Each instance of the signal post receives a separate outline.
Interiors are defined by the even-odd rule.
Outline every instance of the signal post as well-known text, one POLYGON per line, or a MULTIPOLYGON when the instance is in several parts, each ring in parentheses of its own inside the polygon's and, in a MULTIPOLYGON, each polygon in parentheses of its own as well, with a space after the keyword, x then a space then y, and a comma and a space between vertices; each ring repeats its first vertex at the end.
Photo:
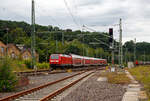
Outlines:
POLYGON ((114 66, 114 45, 113 32, 113 28, 109 28, 109 36, 110 36, 109 40, 110 46, 112 57, 112 70, 110 71, 114 71, 115 67, 114 66))

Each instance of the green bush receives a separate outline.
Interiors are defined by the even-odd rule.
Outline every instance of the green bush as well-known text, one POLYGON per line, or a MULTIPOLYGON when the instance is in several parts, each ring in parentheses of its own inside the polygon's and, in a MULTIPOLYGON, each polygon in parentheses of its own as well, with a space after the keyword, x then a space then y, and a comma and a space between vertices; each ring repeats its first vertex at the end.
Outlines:
POLYGON ((27 68, 26 63, 25 65, 24 61, 18 60, 12 60, 12 65, 11 66, 12 70, 16 72, 25 71, 29 70, 29 68, 27 68))
POLYGON ((10 60, 6 58, 6 59, 0 61, 0 92, 6 92, 14 90, 15 87, 17 83, 17 78, 15 74, 11 71, 11 67, 12 65, 10 60))
POLYGON ((30 60, 24 60, 24 64, 28 67, 26 68, 32 68, 32 63, 31 65, 32 61, 30 60))
POLYGON ((44 63, 37 63, 36 65, 38 70, 39 69, 49 69, 49 63, 48 63, 42 62, 44 63))

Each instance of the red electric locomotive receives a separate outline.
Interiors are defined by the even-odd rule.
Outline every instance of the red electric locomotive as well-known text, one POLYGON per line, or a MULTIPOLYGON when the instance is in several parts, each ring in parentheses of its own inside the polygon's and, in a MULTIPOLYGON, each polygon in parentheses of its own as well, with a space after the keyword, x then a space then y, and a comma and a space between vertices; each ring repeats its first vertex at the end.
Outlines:
POLYGON ((55 70, 56 67, 60 67, 61 66, 62 67, 67 66, 71 66, 72 64, 72 57, 70 55, 58 54, 52 54, 50 57, 49 61, 51 68, 52 66, 55 70))

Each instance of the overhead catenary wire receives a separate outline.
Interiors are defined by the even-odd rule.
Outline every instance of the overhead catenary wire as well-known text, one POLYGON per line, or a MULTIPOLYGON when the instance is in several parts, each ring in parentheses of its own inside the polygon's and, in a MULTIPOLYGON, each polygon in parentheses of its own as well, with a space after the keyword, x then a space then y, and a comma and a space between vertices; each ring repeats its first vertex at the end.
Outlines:
MULTIPOLYGON (((81 30, 82 30, 82 28, 81 21, 78 21, 76 18, 78 17, 75 17, 70 8, 66 0, 64 0, 65 7, 67 8, 68 13, 69 13, 74 24, 81 30), (79 23, 78 24, 78 22, 79 22, 79 23)), ((59 24, 55 18, 50 15, 47 16, 51 18, 50 19, 54 24, 55 22, 56 26, 61 27, 59 28, 63 28, 62 25, 59 24)), ((43 12, 46 12, 46 10, 40 7, 38 3, 36 5, 40 8, 42 9, 39 9, 43 12)), ((38 12, 38 11, 37 10, 37 12, 38 12)), ((39 11, 39 13, 40 13, 40 12, 39 11)))
POLYGON ((81 25, 80 27, 74 16, 72 12, 71 13, 71 9, 70 9, 68 4, 66 0, 63 0, 66 7, 74 23, 78 28, 79 26, 79 29, 81 29, 81 25))
MULTIPOLYGON (((107 29, 102 32, 107 33, 108 33, 108 29, 112 26, 112 27, 116 27, 117 26, 118 28, 119 24, 113 24, 111 25, 99 25, 102 26, 107 26, 107 29), (110 26, 110 27, 109 28, 109 26, 110 26)), ((113 30, 115 34, 114 36, 116 37, 114 38, 119 40, 119 37, 116 36, 118 35, 120 31, 121 30, 115 29, 117 30, 113 30), (116 34, 117 34, 117 35, 116 35, 116 34)), ((96 30, 92 28, 87 26, 86 24, 86 26, 84 25, 85 28, 90 31, 97 32, 99 31, 96 31, 96 30)), ((108 37, 110 37, 104 34, 102 34, 103 36, 108 37)), ((95 24, 95 26, 96 26, 96 25, 95 24)))
MULTIPOLYGON (((54 26, 59 26, 57 27, 62 28, 62 26, 57 22, 55 18, 50 15, 48 15, 49 19, 55 24, 57 24, 54 26)), ((42 9, 39 9, 43 12, 47 11, 46 10, 41 8, 36 2, 36 5, 40 8, 42 9)), ((40 13, 38 10, 36 11, 39 13, 40 13)))
POLYGON ((59 24, 58 23, 53 17, 49 15, 50 19, 51 17, 51 22, 52 20, 55 24, 56 23, 57 26, 61 28, 63 27, 59 24))
MULTIPOLYGON (((103 28, 107 27, 107 30, 108 30, 108 28, 113 27, 119 26, 119 24, 115 24, 111 25, 88 25, 91 26, 95 26, 93 27, 98 26, 103 28)), ((88 27, 88 29, 92 31, 97 31, 93 29, 88 27)), ((116 32, 118 31, 120 30, 116 30, 116 32)), ((83 25, 86 27, 88 26, 83 25)), ((106 32, 107 32, 108 31, 106 31, 106 32)))
MULTIPOLYGON (((78 20, 78 21, 80 25, 82 30, 83 23, 83 19, 82 21, 80 16, 75 16, 78 20)), ((75 9, 76 15, 78 14, 77 6, 77 2, 78 1, 74 0, 74 4, 73 2, 74 6, 71 6, 75 9)))
MULTIPOLYGON (((64 0, 65 5, 68 11, 72 18, 74 23, 78 26, 79 25, 74 16, 72 12, 71 13, 71 9, 70 9, 68 4, 66 0, 64 0)), ((60 27, 61 27, 57 22, 52 16, 49 16, 54 23, 55 23, 60 27)), ((113 25, 102 25, 105 26, 117 26, 119 24, 115 24, 113 25)), ((91 31, 97 32, 97 31, 90 28, 87 30, 93 30, 91 31)), ((42 9, 43 13, 44 12, 46 11, 42 9)), ((86 29, 87 29, 87 28, 86 27, 86 29)), ((106 32, 107 32, 107 31, 106 30, 106 32)), ((108 37, 108 36, 107 35, 107 37, 108 37)))
MULTIPOLYGON (((88 27, 84 25, 83 27, 84 27, 92 31, 97 32, 96 30, 88 27)), ((102 33, 100 34, 106 37, 111 37, 109 35, 103 34, 102 33)))
POLYGON ((92 26, 119 26, 119 24, 113 24, 111 25, 89 25, 92 26))

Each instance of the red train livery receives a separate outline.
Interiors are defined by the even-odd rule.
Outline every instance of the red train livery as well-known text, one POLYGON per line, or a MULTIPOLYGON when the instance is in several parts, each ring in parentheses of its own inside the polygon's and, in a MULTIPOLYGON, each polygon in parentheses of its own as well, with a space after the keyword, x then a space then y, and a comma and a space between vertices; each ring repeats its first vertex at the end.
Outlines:
POLYGON ((102 65, 107 65, 107 60, 105 59, 93 58, 91 57, 81 56, 73 54, 68 55, 62 54, 52 54, 50 57, 49 62, 51 67, 55 68, 56 67, 64 67, 64 66, 68 67, 71 66, 69 67, 73 66, 71 67, 83 66, 102 65))
POLYGON ((150 65, 150 61, 140 61, 136 60, 135 63, 135 65, 150 65))

